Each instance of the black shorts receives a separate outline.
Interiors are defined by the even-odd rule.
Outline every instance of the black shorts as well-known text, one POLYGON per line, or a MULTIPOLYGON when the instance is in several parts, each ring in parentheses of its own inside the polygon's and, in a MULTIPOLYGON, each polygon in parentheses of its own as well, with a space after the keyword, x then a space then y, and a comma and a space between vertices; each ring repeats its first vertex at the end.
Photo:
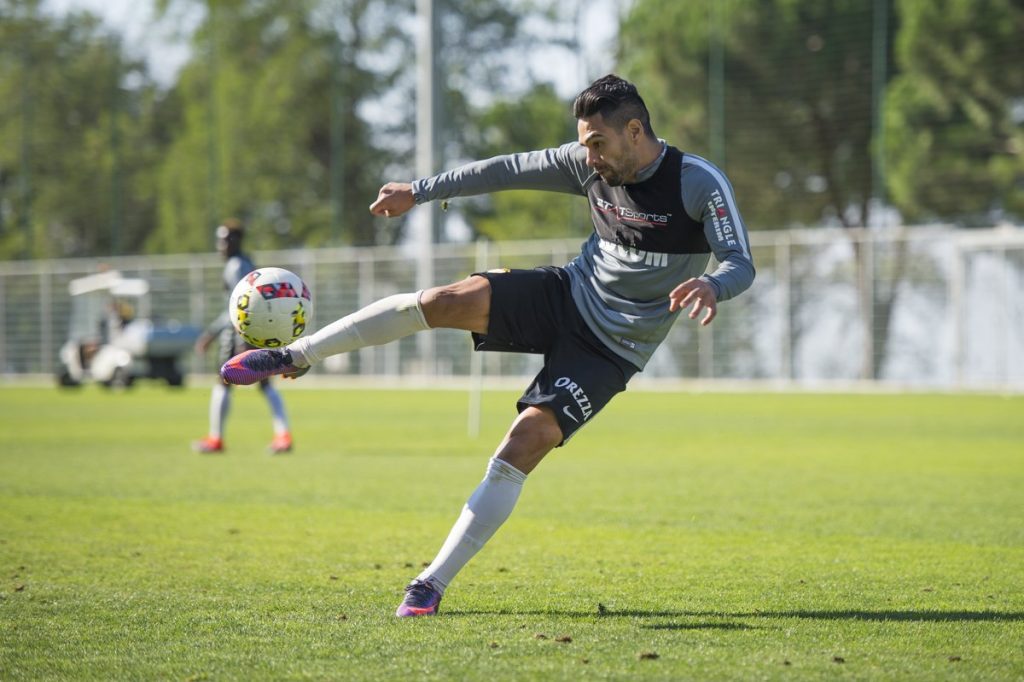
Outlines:
POLYGON ((487 336, 473 334, 476 350, 533 353, 544 354, 544 366, 517 402, 519 412, 531 405, 548 407, 553 413, 561 429, 564 443, 606 405, 614 395, 624 391, 630 378, 638 371, 636 367, 607 348, 590 329, 579 313, 572 297, 569 275, 563 268, 543 267, 530 270, 495 271, 476 274, 489 280, 491 287, 491 304, 487 336))

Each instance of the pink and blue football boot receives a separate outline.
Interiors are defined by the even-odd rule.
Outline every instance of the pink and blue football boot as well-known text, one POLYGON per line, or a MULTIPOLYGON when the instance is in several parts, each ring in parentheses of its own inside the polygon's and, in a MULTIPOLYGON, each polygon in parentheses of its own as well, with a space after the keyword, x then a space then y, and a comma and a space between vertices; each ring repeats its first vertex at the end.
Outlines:
POLYGON ((289 378, 296 378, 308 372, 308 367, 297 367, 292 364, 292 358, 290 352, 286 349, 251 349, 234 356, 223 365, 220 371, 220 376, 225 383, 235 385, 248 385, 256 383, 275 375, 284 375, 289 378))
POLYGON ((432 586, 429 581, 414 580, 405 589, 405 597, 396 612, 396 616, 403 617, 431 616, 437 614, 442 596, 442 593, 432 586))

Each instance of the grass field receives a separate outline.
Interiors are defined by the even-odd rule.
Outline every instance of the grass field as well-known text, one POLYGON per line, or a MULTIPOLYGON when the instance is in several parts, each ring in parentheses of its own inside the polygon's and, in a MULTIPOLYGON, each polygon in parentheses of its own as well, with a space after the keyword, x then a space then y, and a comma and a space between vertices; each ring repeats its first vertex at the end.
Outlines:
POLYGON ((202 457, 189 452, 189 441, 205 431, 207 390, 141 386, 127 392, 0 388, 0 679, 276 680, 778 679, 1024 680, 1024 397, 632 393, 624 395, 530 477, 513 517, 449 589, 439 618, 400 621, 392 616, 403 586, 437 550, 511 417, 515 393, 486 393, 481 438, 467 438, 465 393, 285 389, 298 449, 291 457, 266 456, 270 419, 257 391, 237 390, 225 456, 202 457))

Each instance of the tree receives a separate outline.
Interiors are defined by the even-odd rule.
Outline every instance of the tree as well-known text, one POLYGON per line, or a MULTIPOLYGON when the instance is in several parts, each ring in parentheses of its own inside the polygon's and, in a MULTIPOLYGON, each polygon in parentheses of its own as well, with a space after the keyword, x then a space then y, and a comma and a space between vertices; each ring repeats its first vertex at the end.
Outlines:
MULTIPOLYGON (((621 30, 621 64, 648 95, 656 125, 664 128, 664 135, 687 149, 708 155, 726 170, 735 187, 746 222, 753 228, 775 228, 806 224, 837 224, 847 227, 868 225, 874 198, 884 196, 883 188, 875 185, 872 154, 879 77, 887 77, 879 67, 888 63, 888 37, 877 41, 873 28, 890 25, 888 3, 869 3, 858 0, 710 0, 706 3, 676 3, 665 0, 637 0, 621 30)), ((860 300, 862 331, 871 342, 861 364, 863 377, 878 377, 886 359, 890 320, 898 285, 885 289, 871 285, 872 272, 882 264, 855 239, 852 275, 860 300)), ((901 274, 906 253, 899 249, 884 264, 901 274)), ((811 266, 794 259, 793 269, 811 266)))
MULTIPOLYGON (((41 13, 39 0, 0 0, 0 248, 3 254, 38 256, 210 250, 212 226, 229 214, 249 222, 254 248, 382 243, 400 240, 403 221, 374 221, 365 210, 383 180, 412 177, 415 112, 414 0, 156 0, 159 13, 205 12, 192 39, 192 58, 169 88, 161 89, 149 78, 144 65, 125 56, 118 38, 87 13, 57 18, 41 13)), ((555 0, 450 0, 441 3, 442 131, 445 166, 475 155, 485 128, 516 127, 520 115, 536 122, 538 130, 509 140, 518 149, 561 143, 568 137, 548 129, 566 120, 563 111, 549 117, 542 109, 556 104, 550 91, 531 91, 545 75, 528 73, 522 55, 539 44, 552 44, 545 31, 567 26, 566 9, 555 0), (480 126, 477 122, 495 101, 499 104, 480 126)), ((532 198, 509 203, 509 212, 519 226, 562 226, 570 212, 532 198)), ((492 220, 488 234, 526 234, 492 220)))
MULTIPOLYGON (((160 176, 159 233, 147 244, 151 251, 209 249, 209 226, 227 214, 239 215, 252 225, 256 247, 314 246, 340 242, 366 244, 399 240, 403 223, 374 221, 365 209, 388 174, 410 176, 415 136, 415 58, 409 32, 415 28, 413 0, 271 0, 255 3, 238 0, 210 0, 206 17, 193 39, 194 56, 181 75, 174 94, 181 106, 181 120, 160 176)), ((441 4, 444 148, 447 158, 460 158, 466 146, 459 132, 471 129, 477 100, 510 91, 509 55, 537 39, 519 30, 532 3, 491 0, 454 0, 441 4)), ((198 4, 193 0, 164 0, 159 6, 166 12, 172 5, 198 4)))
MULTIPOLYGON (((473 139, 467 142, 467 150, 476 158, 486 158, 501 154, 558 146, 576 138, 576 130, 567 104, 549 84, 541 84, 514 101, 498 101, 473 120, 473 139)), ((486 198, 465 203, 465 213, 477 232, 493 240, 544 238, 572 235, 584 235, 591 229, 587 205, 578 197, 542 192, 517 191, 497 193, 486 198)))
MULTIPOLYGON (((439 3, 439 76, 442 82, 442 167, 450 167, 463 161, 558 145, 576 136, 566 102, 558 97, 548 80, 549 74, 532 72, 524 56, 542 46, 554 53, 562 49, 571 59, 577 46, 572 36, 573 8, 560 0, 449 0, 439 3)), ((543 192, 511 192, 453 202, 475 232, 496 240, 548 237, 581 232, 579 200, 543 192)), ((415 100, 410 90, 408 101, 415 100)))
POLYGON ((328 10, 339 9, 339 3, 285 0, 259 3, 221 0, 209 4, 209 12, 193 39, 193 57, 182 73, 174 92, 181 104, 181 119, 160 175, 159 231, 147 245, 150 251, 210 249, 210 228, 226 215, 237 215, 250 224, 254 247, 318 246, 333 243, 374 243, 374 229, 365 207, 392 155, 377 143, 372 127, 359 110, 390 87, 403 64, 400 60, 371 72, 362 66, 375 52, 400 46, 397 19, 378 2, 359 0, 344 3, 344 12, 334 17, 328 10))
POLYGON ((902 0, 899 4, 902 28, 895 48, 899 72, 887 96, 885 116, 887 153, 892 201, 909 220, 947 220, 969 225, 988 224, 1002 215, 1024 217, 1024 15, 1024 5, 1013 0, 993 0, 982 3, 965 0, 902 0))
POLYGON ((619 64, 623 75, 635 81, 647 98, 658 133, 687 150, 707 156, 726 170, 736 189, 748 224, 761 229, 834 221, 844 225, 863 225, 869 220, 870 200, 876 192, 871 183, 872 95, 872 3, 855 0, 811 2, 804 0, 714 0, 682 3, 671 0, 636 0, 621 27, 619 64), (711 136, 717 125, 725 128, 719 140, 711 136), (718 78, 714 64, 720 64, 724 80, 718 78), (712 109, 720 100, 720 121, 712 109))
POLYGON ((0 1, 0 143, 0 257, 54 257, 89 254, 109 254, 136 251, 153 221, 154 193, 151 170, 160 153, 158 136, 154 135, 156 92, 143 64, 126 57, 119 40, 88 13, 73 13, 59 19, 40 13, 37 1, 0 1))

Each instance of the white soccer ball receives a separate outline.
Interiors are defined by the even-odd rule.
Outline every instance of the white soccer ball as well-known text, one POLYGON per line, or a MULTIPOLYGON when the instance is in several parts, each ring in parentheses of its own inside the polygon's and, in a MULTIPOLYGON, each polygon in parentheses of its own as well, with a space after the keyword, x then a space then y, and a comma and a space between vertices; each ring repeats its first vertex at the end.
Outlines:
POLYGON ((291 271, 277 267, 266 267, 252 271, 238 282, 229 298, 229 318, 236 331, 251 345, 264 348, 274 348, 289 344, 305 332, 313 317, 313 304, 310 290, 300 277, 291 271))

